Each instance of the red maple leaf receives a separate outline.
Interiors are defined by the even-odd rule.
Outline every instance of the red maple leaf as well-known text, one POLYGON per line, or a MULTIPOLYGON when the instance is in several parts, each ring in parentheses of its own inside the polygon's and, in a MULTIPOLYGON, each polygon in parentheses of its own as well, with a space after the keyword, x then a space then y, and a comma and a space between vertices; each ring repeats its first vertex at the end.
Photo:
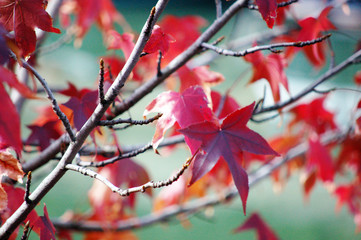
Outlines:
POLYGON ((305 123, 312 130, 319 134, 321 134, 329 130, 334 130, 338 128, 334 120, 334 113, 330 112, 323 107, 326 96, 322 96, 324 97, 317 98, 311 101, 310 103, 300 104, 293 108, 291 112, 295 114, 295 118, 289 124, 290 127, 293 127, 297 123, 305 123))
POLYGON ((206 20, 198 16, 189 16, 179 17, 168 15, 163 18, 159 24, 163 31, 164 32, 172 36, 176 40, 172 45, 172 47, 167 54, 166 61, 168 61, 172 59, 187 48, 201 35, 200 28, 204 27, 207 23, 206 20), (177 26, 176 28, 173 26, 177 26))
POLYGON ((334 173, 334 169, 332 159, 330 154, 326 148, 321 144, 320 140, 317 135, 311 135, 308 142, 309 144, 309 149, 306 155, 307 160, 306 167, 308 171, 316 171, 320 179, 325 182, 329 181, 333 181, 334 173))
MULTIPOLYGON (((297 37, 297 41, 308 41, 320 37, 322 31, 326 31, 331 30, 337 28, 327 19, 327 15, 328 15, 332 8, 333 7, 329 6, 324 9, 320 14, 318 18, 309 17, 305 19, 299 21, 298 24, 302 27, 297 37)), ((325 54, 324 52, 325 44, 323 41, 322 43, 314 44, 302 48, 310 62, 316 67, 322 67, 325 63, 325 54)))
POLYGON ((170 43, 171 43, 175 42, 175 40, 172 36, 168 34, 163 32, 160 26, 156 25, 154 27, 151 35, 143 50, 144 53, 150 54, 159 51, 161 51, 162 55, 164 56, 167 51, 168 51, 170 43))
POLYGON ((266 22, 268 27, 271 28, 273 28, 274 23, 277 16, 277 0, 255 0, 256 5, 257 4, 260 14, 261 12, 262 17, 266 22))
POLYGON ((1 66, 0 67, 0 82, 6 82, 10 87, 14 88, 23 96, 29 98, 35 98, 35 93, 29 89, 26 85, 22 84, 17 78, 15 74, 9 70, 1 66))
MULTIPOLYGON (((229 114, 233 112, 240 107, 236 100, 230 96, 229 95, 225 96, 225 97, 223 105, 221 106, 222 108, 220 111, 218 118, 221 119, 225 117, 229 114)), ((211 93, 212 105, 212 109, 214 113, 217 113, 219 110, 220 104, 222 100, 222 98, 221 94, 215 91, 212 91, 211 93)))
POLYGON ((117 31, 113 30, 109 30, 107 36, 107 49, 120 49, 123 51, 125 59, 128 59, 135 45, 134 42, 134 35, 129 33, 119 34, 117 31))
POLYGON ((354 81, 357 85, 361 85, 361 71, 358 71, 354 76, 354 81))
POLYGON ((36 37, 34 28, 37 27, 44 31, 58 33, 60 33, 60 30, 52 26, 52 19, 49 14, 45 11, 46 5, 43 0, 24 0, 20 1, 16 0, 0 0, 0 21, 4 26, 7 31, 14 31, 15 35, 15 42, 23 52, 23 55, 26 56, 33 52, 36 47, 36 37))
POLYGON ((35 227, 33 228, 35 231, 40 233, 40 240, 56 240, 55 234, 56 230, 54 226, 49 217, 47 209, 45 203, 43 208, 44 214, 44 216, 39 217, 35 224, 35 227))
POLYGON ((279 239, 278 237, 270 227, 268 224, 263 221, 259 214, 255 213, 253 213, 243 224, 236 229, 235 228, 235 232, 241 232, 246 230, 255 229, 257 233, 257 239, 260 240, 275 240, 279 239))
POLYGON ((70 15, 75 13, 76 17, 75 23, 76 29, 77 43, 80 44, 85 35, 93 24, 96 23, 103 32, 104 34, 108 34, 108 31, 113 29, 114 22, 121 24, 126 24, 124 19, 122 15, 117 11, 113 4, 112 0, 66 0, 63 4, 60 10, 61 23, 64 27, 70 25, 71 20, 70 15))
POLYGON ((224 79, 223 75, 217 72, 211 71, 208 66, 201 66, 191 69, 190 69, 186 66, 182 66, 181 68, 177 70, 177 73, 180 80, 180 92, 182 92, 188 88, 192 86, 194 86, 198 85, 203 87, 207 91, 210 87, 218 84, 224 81, 224 79))
MULTIPOLYGON (((78 96, 74 96, 70 98, 71 99, 62 105, 72 110, 73 112, 72 117, 73 115, 73 120, 75 128, 80 129, 88 119, 91 115, 96 107, 98 100, 98 91, 93 91, 87 92, 79 98, 78 96)), ((69 115, 68 118, 72 118, 69 115)))
POLYGON ((4 149, 8 147, 12 147, 16 152, 20 156, 22 148, 22 143, 20 133, 20 120, 19 115, 17 111, 8 94, 2 84, 0 82, 0 112, 7 114, 0 114, 0 149, 4 149))
MULTIPOLYGON (((21 188, 16 188, 12 185, 4 184, 2 186, 7 196, 8 201, 7 202, 7 206, 5 210, 1 211, 0 216, 1 222, 5 222, 20 206, 24 201, 24 198, 25 190, 21 188)), ((35 210, 32 210, 28 215, 24 222, 22 223, 25 223, 29 221, 31 227, 35 226, 35 224, 38 218, 38 216, 35 210)), ((15 240, 18 232, 18 227, 12 234, 10 238, 15 240)), ((0 195, 0 198, 4 197, 0 195)), ((36 233, 40 233, 36 231, 35 229, 36 233)))
POLYGON ((245 170, 238 164, 237 159, 240 154, 245 151, 257 154, 268 155, 278 155, 268 144, 262 136, 255 132, 249 129, 246 125, 252 115, 254 104, 253 102, 252 104, 243 108, 239 109, 228 115, 220 122, 216 120, 193 124, 188 127, 179 130, 181 133, 190 138, 201 141, 201 149, 204 152, 197 154, 193 164, 191 184, 199 179, 213 168, 221 156, 226 160, 232 175, 234 181, 242 200, 244 213, 246 212, 246 205, 249 187, 248 184, 248 176, 245 170))
POLYGON ((41 151, 47 148, 50 144, 50 140, 53 139, 57 139, 61 136, 62 132, 58 130, 60 129, 58 127, 59 121, 57 120, 52 120, 42 124, 37 124, 37 123, 30 125, 28 125, 28 128, 32 131, 27 140, 26 139, 26 144, 38 144, 38 147, 39 145, 41 151))
POLYGON ((211 109, 208 106, 207 98, 202 88, 194 86, 189 88, 182 93, 170 91, 164 92, 158 95, 146 108, 143 115, 145 116, 152 112, 159 112, 163 114, 161 118, 158 119, 154 136, 152 142, 155 150, 163 138, 165 132, 177 122, 182 128, 186 127, 193 123, 209 120, 213 117, 211 109))
POLYGON ((336 210, 340 210, 343 204, 346 204, 349 210, 354 216, 354 221, 357 227, 356 231, 359 232, 361 231, 361 200, 360 202, 361 196, 361 186, 359 181, 355 181, 350 184, 341 185, 337 187, 334 193, 338 199, 336 210))
POLYGON ((251 83, 259 80, 263 78, 269 82, 271 89, 273 95, 274 101, 278 102, 280 99, 280 83, 284 86, 287 91, 289 91, 288 86, 288 81, 284 69, 287 65, 284 56, 281 54, 276 54, 272 53, 265 57, 260 51, 253 53, 245 56, 245 60, 252 64, 253 71, 253 75, 250 81, 251 83))

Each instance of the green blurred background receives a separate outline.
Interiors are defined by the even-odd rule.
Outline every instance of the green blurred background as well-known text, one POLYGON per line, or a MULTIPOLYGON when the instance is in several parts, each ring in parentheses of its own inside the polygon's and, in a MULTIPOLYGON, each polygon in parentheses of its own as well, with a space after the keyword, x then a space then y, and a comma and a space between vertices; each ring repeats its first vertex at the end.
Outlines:
MULTIPOLYGON (((308 201, 304 200, 302 187, 299 182, 299 174, 296 174, 280 193, 275 193, 270 179, 264 180, 250 190, 247 208, 248 216, 253 212, 258 212, 282 239, 360 239, 361 235, 355 235, 355 227, 352 217, 344 206, 338 214, 335 214, 336 199, 318 182, 308 201)), ((141 239, 256 239, 254 231, 235 234, 231 232, 246 219, 242 212, 241 201, 237 198, 230 204, 220 206, 197 213, 190 217, 191 226, 185 228, 176 217, 168 222, 136 230, 135 234, 141 239)), ((39 71, 50 83, 59 86, 65 86, 66 81, 74 81, 77 86, 94 87, 98 72, 98 58, 107 54, 106 50, 103 46, 102 37, 97 28, 93 27, 85 38, 82 47, 74 50, 72 43, 67 44, 54 52, 41 56, 39 60, 39 71)), ((46 203, 50 217, 59 217, 68 209, 78 212, 89 212, 87 193, 93 180, 76 173, 68 173, 46 196, 38 208, 39 215, 42 213, 43 203, 46 203)), ((156 181, 167 178, 174 170, 179 169, 188 155, 183 146, 169 156, 159 156, 150 151, 136 158, 137 162, 143 164, 150 173, 152 179, 156 181)), ((221 35, 239 37, 259 31, 268 31, 258 12, 243 11, 240 15, 233 19, 216 37, 221 35)), ((291 92, 296 93, 304 86, 314 80, 321 73, 316 70, 299 54, 287 70, 291 92)), ((202 16, 211 23, 215 16, 214 1, 172 1, 164 14, 173 14, 179 16, 194 14, 202 16)), ((156 1, 115 1, 118 8, 135 31, 139 32, 152 6, 156 1)), ((221 72, 227 81, 216 88, 223 93, 249 66, 242 59, 221 57, 211 65, 212 70, 221 72)), ((251 75, 249 71, 231 93, 243 106, 261 97, 266 81, 245 86, 251 75)), ((334 34, 332 41, 336 55, 336 62, 340 62, 354 50, 355 40, 354 31, 344 30, 345 34, 334 34)), ((329 103, 330 109, 340 112, 338 122, 347 121, 347 112, 357 100, 357 94, 336 92, 329 103), (349 106, 339 110, 339 99, 347 99, 349 106)), ((120 142, 126 145, 149 142, 154 132, 154 127, 150 127, 134 127, 119 133, 120 142)), ((277 127, 282 121, 278 118, 265 124, 250 124, 251 128, 268 137, 281 132, 282 128, 277 127)), ((356 68, 352 67, 335 78, 325 87, 336 84, 351 85, 356 68)), ((139 194, 136 212, 140 217, 151 212, 152 200, 146 196, 139 194)), ((147 103, 163 89, 159 88, 139 103, 131 112, 134 119, 140 119, 147 103)), ((38 179, 48 173, 56 163, 53 163, 41 169, 37 174, 33 183, 33 189, 38 183, 38 179)), ((30 124, 35 115, 30 104, 28 117, 22 121, 26 124, 30 124)), ((59 38, 55 34, 51 34, 47 44, 59 38)), ((40 100, 36 105, 49 103, 40 100)), ((81 239, 81 234, 76 234, 76 239, 81 239)), ((33 232, 31 239, 37 238, 33 232)), ((24 129, 25 135, 29 131, 24 129)))

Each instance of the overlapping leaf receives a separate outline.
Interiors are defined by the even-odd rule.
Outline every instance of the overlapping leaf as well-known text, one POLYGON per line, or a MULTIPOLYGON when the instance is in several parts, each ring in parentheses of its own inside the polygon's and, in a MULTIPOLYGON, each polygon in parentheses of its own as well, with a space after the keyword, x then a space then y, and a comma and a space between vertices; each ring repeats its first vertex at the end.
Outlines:
POLYGON ((279 239, 278 237, 270 227, 267 223, 266 224, 262 218, 261 218, 259 214, 255 213, 253 213, 241 226, 236 229, 235 228, 235 232, 240 232, 253 229, 256 231, 258 240, 275 240, 279 239))
POLYGON ((53 27, 52 19, 49 14, 45 11, 46 5, 43 0, 24 0, 20 1, 14 0, 0 0, 0 21, 4 26, 7 31, 14 31, 15 35, 15 42, 23 52, 23 55, 26 56, 33 52, 36 46, 36 37, 34 28, 37 27, 44 31, 57 33, 61 33, 59 29, 53 27))
POLYGON ((0 149, 4 149, 10 147, 14 149, 19 156, 21 153, 22 147, 22 143, 20 133, 20 119, 17 111, 8 94, 2 84, 0 82, 0 112, 5 114, 0 114, 0 149))
POLYGON ((280 85, 283 85, 287 91, 289 91, 288 86, 288 82, 287 77, 285 73, 285 69, 287 65, 283 55, 281 54, 276 54, 272 53, 265 57, 261 52, 256 52, 245 56, 245 60, 252 64, 253 74, 252 78, 250 81, 251 83, 259 80, 263 78, 269 82, 274 99, 277 103, 280 99, 280 85))
MULTIPOLYGON (((308 41, 320 37, 322 32, 332 30, 337 28, 329 21, 327 17, 332 8, 333 7, 329 6, 324 9, 317 18, 309 17, 305 19, 299 21, 298 24, 302 27, 297 38, 298 41, 308 41)), ((326 60, 324 50, 326 43, 322 42, 323 43, 314 44, 310 46, 303 47, 302 49, 305 53, 310 62, 316 67, 320 67, 324 65, 326 60)))
POLYGON ((169 48, 170 43, 176 42, 175 41, 175 39, 170 35, 166 33, 164 33, 159 25, 155 25, 154 27, 151 35, 143 50, 144 53, 150 54, 158 51, 162 51, 161 52, 164 57, 169 48))
POLYGON ((183 134, 188 137, 196 140, 201 141, 201 149, 203 153, 197 154, 193 164, 191 184, 199 179, 213 168, 221 156, 225 159, 229 167, 234 181, 242 200, 244 213, 246 212, 246 205, 249 187, 248 184, 248 176, 246 172, 237 161, 239 154, 245 151, 257 154, 270 155, 278 155, 268 144, 265 139, 257 133, 248 128, 246 125, 252 115, 254 103, 246 107, 237 110, 225 117, 221 123, 216 120, 193 124, 188 127, 178 130, 183 134))
POLYGON ((156 130, 152 142, 155 150, 163 138, 166 131, 173 126, 176 122, 183 128, 193 123, 201 122, 205 120, 209 120, 213 117, 211 109, 208 106, 208 102, 205 94, 202 88, 195 86, 189 88, 182 93, 175 92, 171 91, 164 92, 157 96, 146 108, 143 115, 145 116, 152 112, 159 112, 163 114, 161 118, 157 122, 156 130))
POLYGON ((261 12, 262 17, 266 22, 268 27, 271 28, 273 28, 274 23, 277 16, 277 0, 255 0, 256 5, 257 4, 260 14, 261 12))

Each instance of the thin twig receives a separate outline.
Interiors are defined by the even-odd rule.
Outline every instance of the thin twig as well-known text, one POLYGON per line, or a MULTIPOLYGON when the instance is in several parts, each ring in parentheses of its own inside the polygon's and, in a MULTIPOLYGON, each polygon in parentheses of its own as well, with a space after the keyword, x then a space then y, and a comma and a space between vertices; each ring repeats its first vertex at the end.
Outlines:
POLYGON ((127 123, 133 125, 145 125, 153 122, 154 121, 159 119, 162 115, 161 113, 160 113, 155 116, 151 118, 143 120, 132 120, 131 118, 125 119, 104 120, 99 121, 98 125, 101 126, 114 126, 112 125, 127 123))
MULTIPOLYGON (((136 217, 117 222, 116 227, 112 226, 109 228, 113 231, 123 231, 152 225, 160 222, 169 221, 169 219, 179 214, 193 212, 191 213, 197 212, 207 207, 221 204, 239 196, 238 190, 233 186, 226 190, 222 198, 218 195, 205 197, 180 205, 175 205, 165 208, 161 211, 140 217, 136 217)), ((253 172, 249 174, 249 184, 250 188, 267 177, 281 166, 297 157, 305 154, 308 150, 308 143, 302 143, 288 151, 286 156, 273 158, 274 159, 253 172)), ((81 231, 104 231, 104 227, 97 222, 89 221, 80 222, 78 221, 65 221, 58 219, 52 219, 54 226, 59 229, 63 229, 81 231)), ((326 134, 323 136, 321 141, 323 145, 327 145, 344 140, 349 132, 339 132, 326 134)))
POLYGON ((30 204, 31 202, 30 198, 29 200, 30 190, 32 176, 32 172, 30 170, 27 174, 27 178, 25 191, 24 200, 27 204, 30 204))
POLYGON ((157 77, 161 77, 162 76, 161 65, 162 53, 160 50, 159 52, 157 64, 157 77))
POLYGON ((30 234, 29 230, 31 230, 30 227, 30 221, 28 220, 25 224, 22 236, 21 235, 21 240, 27 240, 29 238, 29 234, 30 234))
POLYGON ((100 67, 99 74, 99 78, 98 93, 100 101, 100 103, 104 105, 106 102, 104 96, 104 60, 101 58, 99 63, 100 67))
POLYGON ((206 43, 202 43, 201 45, 202 47, 216 52, 221 55, 237 57, 242 57, 248 54, 263 50, 268 50, 272 52, 277 53, 280 51, 276 50, 275 52, 275 48, 288 47, 302 47, 318 43, 323 41, 331 36, 331 34, 330 34, 308 41, 302 41, 283 43, 278 43, 260 46, 251 47, 251 48, 237 52, 225 49, 206 43))
POLYGON ((66 131, 69 135, 70 139, 74 142, 76 138, 74 134, 69 121, 65 114, 62 112, 53 94, 46 81, 29 63, 23 59, 17 59, 16 55, 12 52, 10 52, 11 57, 18 60, 19 61, 21 61, 23 67, 31 72, 39 81, 43 87, 47 94, 48 99, 52 102, 52 107, 54 111, 62 122, 64 126, 66 131))
POLYGON ((341 71, 345 69, 349 66, 353 64, 355 64, 355 62, 361 55, 361 50, 359 50, 345 60, 331 69, 330 69, 320 77, 314 82, 305 88, 300 92, 296 95, 283 102, 279 102, 274 104, 274 105, 268 107, 264 107, 255 111, 254 111, 253 115, 257 115, 263 113, 278 110, 297 101, 298 100, 314 90, 315 88, 341 71))
POLYGON ((140 192, 145 192, 146 189, 151 188, 159 188, 163 187, 168 186, 177 181, 184 172, 190 165, 196 154, 195 153, 192 157, 188 158, 186 162, 184 163, 182 167, 176 174, 169 178, 165 180, 156 182, 151 181, 144 184, 140 186, 134 187, 127 189, 122 189, 117 187, 108 180, 108 179, 92 170, 84 167, 72 164, 68 164, 66 165, 66 169, 81 173, 82 174, 89 177, 94 178, 100 181, 108 187, 109 187, 111 191, 117 193, 121 196, 128 196, 133 193, 140 192))
POLYGON ((120 160, 123 159, 134 157, 152 148, 152 143, 148 143, 148 144, 142 147, 131 152, 125 153, 115 157, 99 162, 88 162, 80 161, 77 163, 79 166, 88 167, 103 167, 109 164, 115 163, 115 162, 120 160))

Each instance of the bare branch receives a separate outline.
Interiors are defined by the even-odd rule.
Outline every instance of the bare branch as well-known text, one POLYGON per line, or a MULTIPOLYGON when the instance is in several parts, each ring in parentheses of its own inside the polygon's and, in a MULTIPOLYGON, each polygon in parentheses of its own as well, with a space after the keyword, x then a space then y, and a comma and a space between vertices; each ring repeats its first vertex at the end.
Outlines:
POLYGON ((231 50, 223 49, 207 43, 202 43, 201 45, 202 47, 216 52, 221 55, 237 57, 242 57, 248 54, 263 50, 268 50, 272 52, 276 53, 280 52, 275 48, 288 47, 302 47, 318 43, 323 41, 331 36, 331 34, 329 34, 313 40, 307 41, 290 42, 286 43, 279 43, 260 46, 256 46, 248 49, 236 52, 231 50))
POLYGON ((155 182, 151 181, 144 184, 140 186, 134 187, 127 189, 122 189, 117 187, 104 177, 102 175, 95 172, 94 171, 84 167, 72 164, 68 164, 66 165, 66 169, 81 173, 82 174, 96 179, 100 181, 110 188, 111 191, 117 193, 121 196, 128 196, 133 193, 140 192, 145 192, 146 189, 151 188, 159 188, 164 187, 170 185, 179 179, 180 177, 184 172, 190 165, 195 156, 198 151, 192 156, 192 157, 188 158, 186 162, 185 162, 180 170, 173 176, 166 180, 155 182))
MULTIPOLYGON (((233 186, 226 190, 222 198, 217 195, 213 196, 209 196, 192 201, 189 202, 183 205, 175 205, 165 208, 160 212, 154 213, 141 217, 137 217, 118 222, 116 227, 109 228, 113 231, 123 231, 152 225, 161 222, 167 221, 171 218, 179 214, 186 213, 194 213, 210 206, 214 206, 228 201, 239 195, 238 191, 235 186, 233 186)), ((282 157, 277 157, 269 163, 262 166, 260 168, 249 174, 249 186, 252 187, 257 183, 269 176, 272 172, 276 170, 284 164, 299 156, 303 155, 308 151, 308 147, 306 143, 303 143, 290 150, 286 156, 282 157)), ((64 229, 80 231, 104 231, 104 227, 95 222, 89 221, 80 222, 78 221, 64 221, 57 219, 52 219, 54 226, 59 229, 64 229)), ((324 136, 321 141, 323 145, 328 145, 337 142, 343 141, 347 137, 348 132, 331 133, 324 136)))
POLYGON ((132 52, 124 66, 105 96, 107 104, 103 105, 99 103, 92 115, 79 131, 75 141, 71 143, 65 152, 62 158, 53 170, 39 185, 29 197, 31 204, 23 203, 7 220, 0 228, 0 239, 7 239, 10 235, 26 217, 31 211, 54 185, 61 179, 67 170, 65 166, 71 162, 74 158, 86 139, 102 117, 109 106, 117 96, 139 59, 140 54, 149 38, 152 28, 167 4, 169 0, 159 0, 155 8, 153 8, 150 15, 143 28, 132 52))
POLYGON ((315 88, 341 71, 345 69, 349 66, 353 64, 355 64, 355 62, 361 55, 361 50, 358 50, 358 51, 336 66, 334 68, 330 69, 314 82, 304 89, 299 93, 286 101, 277 103, 272 106, 268 107, 264 107, 259 109, 254 112, 254 116, 255 115, 280 109, 295 102, 309 93, 313 91, 314 91, 315 88))
POLYGON ((131 118, 125 119, 106 120, 103 120, 99 121, 98 125, 101 126, 114 126, 112 125, 127 123, 133 125, 145 125, 153 122, 154 121, 159 119, 163 114, 160 113, 153 117, 148 119, 142 120, 132 120, 131 118))
POLYGON ((31 202, 29 198, 30 192, 30 188, 32 176, 31 175, 32 172, 30 170, 27 174, 27 179, 26 186, 25 190, 24 201, 29 204, 31 202))

